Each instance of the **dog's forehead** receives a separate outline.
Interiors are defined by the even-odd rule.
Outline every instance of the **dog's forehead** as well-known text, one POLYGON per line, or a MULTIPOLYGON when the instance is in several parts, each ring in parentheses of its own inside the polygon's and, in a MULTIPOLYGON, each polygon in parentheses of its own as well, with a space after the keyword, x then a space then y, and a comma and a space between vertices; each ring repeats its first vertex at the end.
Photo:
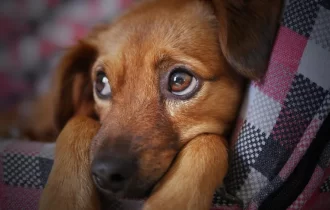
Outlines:
POLYGON ((172 49, 179 50, 185 53, 205 54, 202 50, 213 50, 202 47, 208 44, 216 48, 218 40, 217 37, 216 19, 208 5, 199 1, 170 1, 152 1, 148 4, 143 3, 139 8, 139 6, 128 12, 113 23, 109 30, 101 34, 99 47, 101 52, 110 56, 117 57, 123 54, 127 56, 132 55, 144 55, 147 53, 157 54, 165 49, 172 49))

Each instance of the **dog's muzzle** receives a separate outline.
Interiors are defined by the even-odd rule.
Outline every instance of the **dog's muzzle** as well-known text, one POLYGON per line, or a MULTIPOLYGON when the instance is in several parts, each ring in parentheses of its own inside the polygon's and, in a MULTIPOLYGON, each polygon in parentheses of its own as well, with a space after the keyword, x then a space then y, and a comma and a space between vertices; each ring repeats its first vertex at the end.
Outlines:
POLYGON ((133 158, 128 156, 116 155, 100 155, 96 156, 92 163, 92 172, 93 180, 96 186, 101 192, 106 193, 113 193, 115 194, 120 193, 125 190, 131 179, 137 170, 137 161, 133 158))

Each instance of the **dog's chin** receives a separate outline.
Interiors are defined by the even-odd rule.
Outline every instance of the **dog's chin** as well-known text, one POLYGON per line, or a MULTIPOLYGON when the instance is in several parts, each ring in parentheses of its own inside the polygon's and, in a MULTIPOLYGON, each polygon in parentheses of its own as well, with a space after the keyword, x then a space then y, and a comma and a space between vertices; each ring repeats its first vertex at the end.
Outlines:
POLYGON ((143 200, 147 199, 150 195, 152 191, 152 187, 151 189, 145 190, 139 189, 135 189, 128 191, 123 192, 115 193, 115 197, 119 199, 132 200, 143 200))
POLYGON ((100 192, 105 199, 107 200, 111 200, 115 199, 120 200, 144 200, 148 198, 151 195, 153 188, 154 187, 138 188, 135 186, 131 186, 133 187, 127 187, 124 191, 114 192, 100 190, 100 192))
POLYGON ((100 197, 100 201, 101 209, 109 209, 109 206, 113 206, 115 204, 119 202, 123 209, 137 209, 137 206, 141 205, 141 207, 143 203, 148 197, 148 195, 146 193, 144 196, 140 195, 135 195, 129 194, 122 192, 118 193, 111 193, 107 194, 101 193, 99 199, 100 197), (131 207, 124 207, 128 205, 131 205, 131 207), (134 208, 132 208, 133 205, 134 208))

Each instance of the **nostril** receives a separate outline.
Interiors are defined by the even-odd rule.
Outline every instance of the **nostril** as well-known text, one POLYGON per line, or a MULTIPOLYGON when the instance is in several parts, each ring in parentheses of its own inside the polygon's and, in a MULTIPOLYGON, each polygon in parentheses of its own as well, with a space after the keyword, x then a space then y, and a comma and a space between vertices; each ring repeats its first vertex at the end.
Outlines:
POLYGON ((105 189, 107 187, 101 178, 95 174, 92 175, 95 183, 99 188, 105 189))
POLYGON ((136 161, 131 158, 126 158, 110 156, 106 156, 104 155, 97 158, 93 160, 92 167, 92 174, 93 180, 96 186, 101 192, 106 193, 112 192, 115 193, 125 190, 127 185, 129 184, 131 179, 134 175, 137 168, 136 165, 136 161))
POLYGON ((125 181, 124 175, 123 177, 121 174, 114 174, 110 176, 110 180, 113 182, 119 182, 117 183, 125 181))
POLYGON ((124 189, 126 185, 130 175, 130 172, 129 174, 123 173, 128 171, 125 170, 124 171, 122 167, 114 167, 114 164, 109 164, 112 162, 110 161, 109 160, 108 164, 97 164, 92 167, 92 177, 95 184, 97 188, 104 192, 108 192, 110 191, 114 193, 116 193, 124 189))
POLYGON ((93 175, 95 180, 98 185, 101 185, 101 180, 98 176, 94 175, 93 175))

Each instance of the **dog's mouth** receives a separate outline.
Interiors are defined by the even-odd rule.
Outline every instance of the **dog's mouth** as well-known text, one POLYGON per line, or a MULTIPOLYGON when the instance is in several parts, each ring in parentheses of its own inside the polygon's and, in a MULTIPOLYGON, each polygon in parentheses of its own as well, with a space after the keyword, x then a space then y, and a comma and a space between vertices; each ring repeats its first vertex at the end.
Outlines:
POLYGON ((157 184, 158 182, 152 183, 154 184, 146 183, 142 183, 142 181, 135 181, 132 179, 124 188, 120 190, 116 190, 113 186, 111 191, 110 189, 109 191, 110 187, 105 185, 99 178, 93 175, 92 177, 97 189, 102 196, 101 197, 106 200, 111 200, 116 199, 123 200, 121 199, 134 200, 143 200, 149 197, 151 194, 154 188, 157 184))

